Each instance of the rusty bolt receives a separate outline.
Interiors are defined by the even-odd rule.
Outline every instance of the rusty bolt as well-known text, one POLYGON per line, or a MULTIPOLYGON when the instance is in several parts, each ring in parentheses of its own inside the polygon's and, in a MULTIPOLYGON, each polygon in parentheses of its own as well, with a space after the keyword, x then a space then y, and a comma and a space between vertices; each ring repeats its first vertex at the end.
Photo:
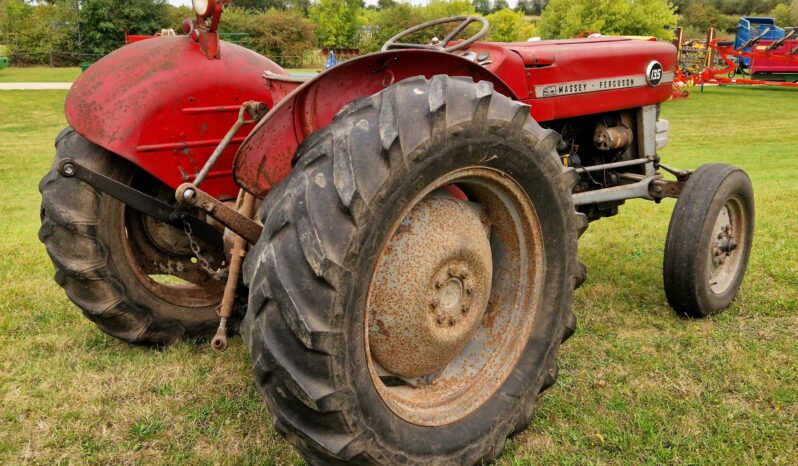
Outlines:
POLYGON ((64 175, 69 176, 73 176, 75 173, 75 167, 71 163, 67 163, 63 165, 62 170, 64 175))

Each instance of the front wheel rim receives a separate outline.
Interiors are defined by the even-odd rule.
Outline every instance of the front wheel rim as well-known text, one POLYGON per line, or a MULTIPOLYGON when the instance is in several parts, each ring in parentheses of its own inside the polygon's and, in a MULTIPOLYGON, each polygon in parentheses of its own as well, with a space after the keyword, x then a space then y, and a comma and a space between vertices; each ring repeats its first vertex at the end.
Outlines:
MULTIPOLYGON (((533 329, 541 301, 545 267, 541 226, 533 204, 521 187, 507 173, 484 167, 469 167, 450 172, 429 185, 407 204, 388 233, 375 265, 368 290, 365 318, 365 350, 371 379, 381 399, 394 414, 411 423, 423 426, 442 426, 462 419, 485 403, 501 386, 518 363, 533 329), (451 209, 443 218, 459 216, 467 220, 469 215, 462 212, 464 207, 477 209, 469 224, 458 234, 467 241, 459 245, 450 238, 429 238, 429 257, 404 257, 401 248, 418 251, 402 241, 414 228, 423 231, 430 226, 407 224, 408 219, 416 221, 420 210, 451 209), (478 243, 480 223, 485 227, 487 255, 478 243), (392 295, 386 288, 400 286, 405 294, 392 295), (413 293, 407 293, 405 283, 429 283, 429 287, 407 285, 413 293), (406 296, 398 305, 392 296, 406 296), (487 257, 487 267, 479 262, 487 257), (402 279, 408 274, 414 275, 413 279, 402 279)), ((454 227, 441 224, 443 232, 454 227)))
POLYGON ((713 293, 720 295, 727 291, 734 283, 740 271, 749 232, 746 222, 746 209, 742 200, 739 196, 732 196, 724 203, 719 212, 712 229, 708 254, 709 287, 713 293))

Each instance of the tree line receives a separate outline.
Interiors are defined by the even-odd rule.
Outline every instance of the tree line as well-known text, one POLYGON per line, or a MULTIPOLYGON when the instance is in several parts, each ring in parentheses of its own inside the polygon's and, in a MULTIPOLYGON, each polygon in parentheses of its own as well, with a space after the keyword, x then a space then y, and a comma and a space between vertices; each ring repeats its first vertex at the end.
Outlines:
MULTIPOLYGON (((288 66, 297 66, 319 47, 359 49, 363 53, 377 50, 391 36, 418 23, 441 17, 461 15, 484 15, 491 26, 490 41, 524 41, 532 37, 565 38, 596 32, 605 34, 654 36, 663 39, 671 38, 676 24, 687 27, 688 33, 700 37, 709 25, 727 31, 732 31, 741 15, 773 15, 781 26, 798 24, 798 0, 602 0, 519 0, 512 9, 506 0, 430 0, 425 6, 394 0, 378 0, 377 5, 365 5, 363 0, 233 0, 223 15, 219 32, 245 33, 249 36, 245 45, 288 66)), ((183 20, 194 15, 190 8, 173 6, 162 0, 0 0, 0 42, 16 63, 72 64, 94 60, 123 45, 125 30, 130 34, 153 34, 164 28, 179 29, 183 20), (53 63, 53 52, 58 59, 53 63)), ((425 42, 433 33, 445 34, 441 31, 430 31, 414 39, 425 42)))

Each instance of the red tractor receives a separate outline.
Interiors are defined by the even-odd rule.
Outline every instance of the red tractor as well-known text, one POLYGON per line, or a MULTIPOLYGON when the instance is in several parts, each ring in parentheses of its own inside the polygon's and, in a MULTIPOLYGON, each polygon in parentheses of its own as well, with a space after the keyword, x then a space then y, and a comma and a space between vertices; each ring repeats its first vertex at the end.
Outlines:
POLYGON ((508 435, 528 427, 537 395, 556 381, 559 345, 575 331, 572 295, 586 275, 577 258, 577 240, 590 221, 615 214, 626 199, 678 198, 665 243, 664 282, 669 303, 681 314, 700 318, 726 308, 737 293, 746 268, 753 234, 754 200, 748 175, 722 163, 684 172, 662 164, 656 152, 667 143, 668 122, 659 118, 659 104, 670 97, 677 52, 671 44, 611 37, 519 43, 479 42, 489 28, 482 17, 452 17, 417 26, 389 40, 381 52, 349 60, 309 79, 298 79, 265 57, 217 39, 221 3, 195 1, 197 18, 185 27, 188 35, 133 43, 96 62, 72 87, 65 104, 69 126, 56 139, 56 163, 42 181, 41 237, 54 264, 55 277, 68 296, 102 331, 128 342, 161 345, 217 331, 212 346, 223 350, 229 332, 239 331, 252 355, 255 383, 268 404, 277 430, 311 463, 472 464, 497 458, 508 435), (446 23, 458 25, 433 44, 402 43, 402 38, 446 23), (455 40, 473 22, 482 28, 467 40, 455 40))

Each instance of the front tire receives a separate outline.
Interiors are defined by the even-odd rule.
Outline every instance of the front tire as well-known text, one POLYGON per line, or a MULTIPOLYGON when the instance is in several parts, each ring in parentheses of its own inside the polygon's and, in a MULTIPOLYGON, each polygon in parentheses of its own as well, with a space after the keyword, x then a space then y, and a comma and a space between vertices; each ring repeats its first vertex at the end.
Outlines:
POLYGON ((665 244, 663 272, 665 293, 669 303, 677 313, 694 318, 703 318, 719 312, 728 307, 739 291, 749 260, 754 228, 754 199, 753 190, 749 177, 741 169, 725 164, 712 164, 699 167, 687 181, 672 213, 665 244))
POLYGON ((577 176, 562 166, 554 150, 560 137, 534 123, 526 106, 494 92, 490 83, 438 76, 408 79, 345 107, 331 124, 310 136, 299 148, 293 172, 269 193, 261 209, 265 232, 244 263, 244 278, 251 291, 241 333, 253 356, 255 383, 269 406, 276 427, 311 463, 398 464, 473 464, 497 458, 508 435, 528 428, 536 395, 554 383, 557 373, 556 355, 561 342, 572 334, 576 323, 570 308, 575 285, 584 278, 576 259, 577 238, 587 225, 586 217, 575 212, 570 193, 577 176), (491 257, 493 286, 479 287, 488 269, 472 256, 491 257), (487 254, 480 244, 480 217, 491 231, 487 254), (415 223, 414 217, 438 218, 440 229, 415 223), (418 291, 433 290, 413 307, 418 291), (448 209, 451 215, 435 215, 436 209, 448 209), (427 347, 452 340, 432 352, 427 347), (481 209, 474 220, 468 209, 481 209), (438 254, 439 249, 448 247, 451 254, 438 254), (441 285, 429 285, 439 276, 441 285))
POLYGON ((216 310, 221 300, 224 282, 213 278, 193 264, 184 233, 127 208, 119 201, 77 179, 61 177, 56 168, 60 160, 69 158, 99 173, 147 192, 169 198, 171 191, 121 158, 88 141, 70 128, 65 128, 56 140, 57 155, 51 169, 38 184, 42 197, 39 239, 44 243, 55 268, 55 279, 73 303, 105 333, 130 343, 169 345, 184 337, 207 336, 215 329, 219 321, 216 310), (184 280, 175 283, 174 278, 161 279, 174 273, 184 280))

